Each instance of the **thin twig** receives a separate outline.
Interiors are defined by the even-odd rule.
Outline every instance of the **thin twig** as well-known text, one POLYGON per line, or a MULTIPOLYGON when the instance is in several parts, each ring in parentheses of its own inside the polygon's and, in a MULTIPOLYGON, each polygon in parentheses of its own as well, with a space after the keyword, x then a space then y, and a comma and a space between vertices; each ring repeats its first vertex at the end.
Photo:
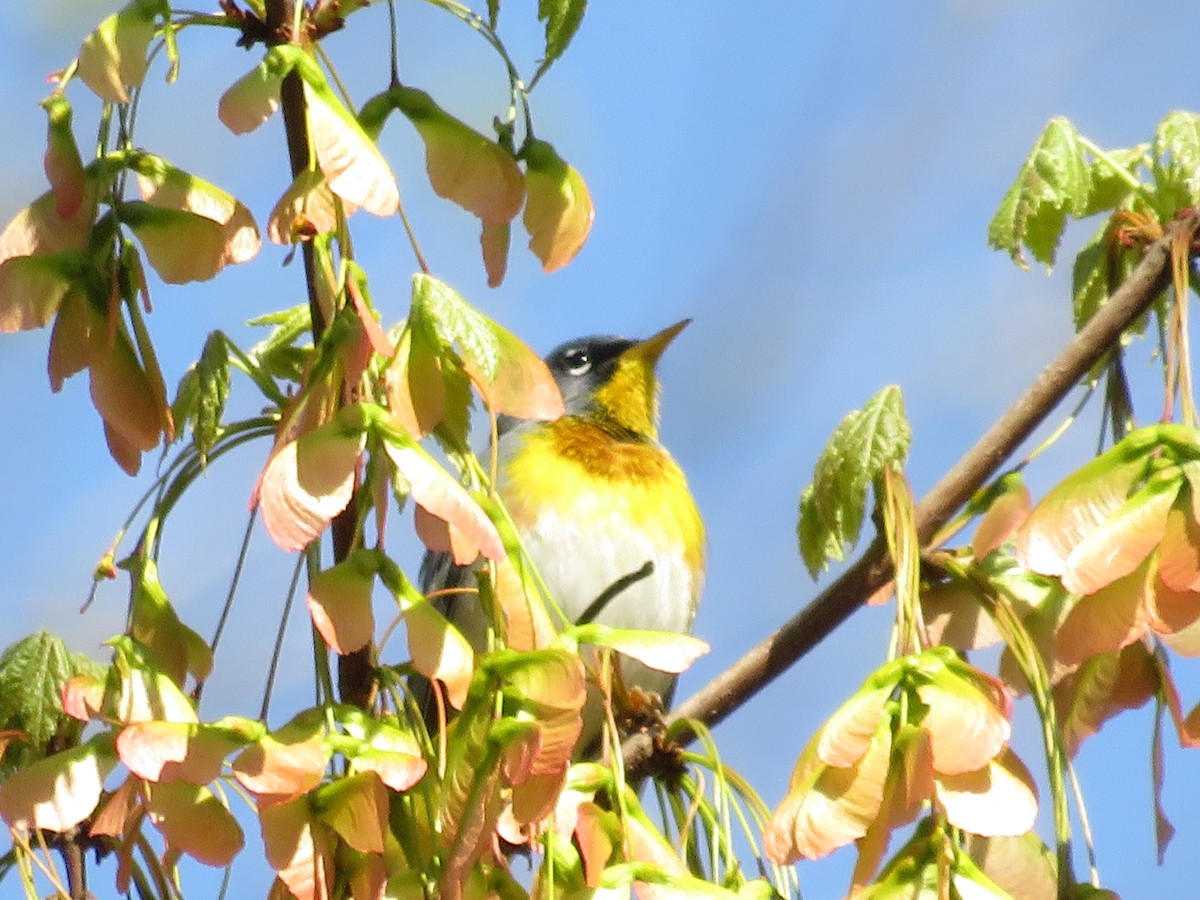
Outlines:
MULTIPOLYGON (((1016 402, 943 477, 916 506, 916 534, 924 545, 964 505, 1121 337, 1122 333, 1143 314, 1170 281, 1170 246, 1176 232, 1185 229, 1196 231, 1200 218, 1192 216, 1172 224, 1166 236, 1148 246, 1141 262, 1094 316, 1016 402)), ((713 726, 730 714, 839 627, 868 597, 892 576, 884 541, 878 537, 856 562, 796 615, 684 702, 668 717, 668 724, 694 718, 713 726)), ((622 753, 630 779, 644 774, 654 750, 647 735, 635 735, 626 740, 622 753)), ((681 743, 690 742, 695 736, 686 725, 677 732, 681 743)))

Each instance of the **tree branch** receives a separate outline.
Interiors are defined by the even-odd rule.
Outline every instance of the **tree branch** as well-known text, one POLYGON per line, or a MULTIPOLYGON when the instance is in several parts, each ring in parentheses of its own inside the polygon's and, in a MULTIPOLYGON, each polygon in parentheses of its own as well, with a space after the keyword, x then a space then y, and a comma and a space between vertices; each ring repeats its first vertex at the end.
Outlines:
MULTIPOLYGON (((1148 246, 1140 263, 1097 313, 1015 403, 941 479, 916 506, 916 530, 923 545, 960 509, 1118 340, 1123 332, 1146 310, 1170 282, 1170 247, 1175 235, 1183 229, 1194 234, 1200 221, 1196 214, 1172 223, 1164 237, 1148 246)), ((719 723, 846 621, 870 594, 884 585, 892 574, 884 542, 878 537, 857 561, 796 615, 679 706, 668 718, 668 724, 683 723, 676 739, 686 744, 696 737, 685 720, 697 720, 711 726, 719 723)), ((648 735, 640 734, 628 738, 622 749, 630 778, 645 774, 654 749, 648 735)))
MULTIPOLYGON (((293 70, 282 80, 280 100, 292 176, 296 177, 309 166, 310 149, 303 84, 298 74, 293 70)), ((369 706, 374 686, 373 646, 369 645, 361 650, 338 658, 338 693, 342 702, 363 707, 369 706)), ((314 345, 318 343, 328 326, 319 299, 314 251, 311 242, 303 241, 301 247, 314 345)), ((331 526, 334 563, 344 559, 354 547, 356 501, 353 495, 345 510, 333 519, 331 526)), ((295 39, 290 33, 295 0, 267 0, 265 9, 267 26, 271 42, 285 42, 295 39)))

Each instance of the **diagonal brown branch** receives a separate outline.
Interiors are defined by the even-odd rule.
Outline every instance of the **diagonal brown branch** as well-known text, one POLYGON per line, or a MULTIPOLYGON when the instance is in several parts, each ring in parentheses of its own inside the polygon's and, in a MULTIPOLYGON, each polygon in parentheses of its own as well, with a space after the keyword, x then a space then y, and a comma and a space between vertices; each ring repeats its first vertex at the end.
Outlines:
MULTIPOLYGON (((923 545, 944 525, 997 470, 1169 284, 1171 273, 1171 243, 1180 231, 1196 232, 1200 218, 1194 215, 1173 223, 1163 238, 1148 246, 1141 262, 1110 299, 1021 396, 916 506, 916 528, 923 545)), ((711 726, 720 722, 840 626, 872 592, 882 587, 892 573, 883 541, 877 538, 858 560, 801 611, 683 703, 669 716, 668 723, 697 720, 711 726)), ((634 735, 624 744, 624 759, 631 778, 644 774, 653 753, 652 743, 646 735, 634 735)), ((695 736, 685 725, 678 739, 689 743, 695 736)))

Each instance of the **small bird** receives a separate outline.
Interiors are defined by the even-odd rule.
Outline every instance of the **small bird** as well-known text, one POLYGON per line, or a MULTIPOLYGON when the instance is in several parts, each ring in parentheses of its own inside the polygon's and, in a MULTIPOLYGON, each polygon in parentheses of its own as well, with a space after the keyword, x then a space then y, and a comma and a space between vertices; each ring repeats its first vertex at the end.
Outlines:
MULTIPOLYGON (((498 446, 498 491, 545 586, 567 618, 578 623, 582 618, 620 628, 691 632, 704 579, 705 529, 682 470, 658 440, 658 382, 655 368, 663 351, 691 320, 685 320, 641 341, 611 336, 587 337, 558 346, 545 360, 564 398, 565 414, 554 421, 502 420, 498 446), (624 578, 631 583, 614 591, 624 578)), ((442 599, 445 613, 477 647, 482 647, 485 626, 477 598, 453 594, 442 599)), ((658 696, 669 706, 676 677, 623 658, 621 668, 624 684, 658 696)), ((470 582, 468 573, 451 565, 445 554, 428 554, 420 573, 425 593, 470 582)), ((598 708, 589 717, 579 747, 594 746, 600 731, 598 708)))

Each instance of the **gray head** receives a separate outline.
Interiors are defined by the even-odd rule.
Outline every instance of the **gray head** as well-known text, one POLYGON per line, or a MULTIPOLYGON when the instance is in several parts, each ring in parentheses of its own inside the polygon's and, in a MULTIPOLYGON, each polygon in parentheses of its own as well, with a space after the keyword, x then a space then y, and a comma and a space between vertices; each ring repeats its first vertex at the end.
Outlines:
POLYGON ((562 394, 567 415, 579 415, 586 412, 594 392, 610 378, 619 356, 637 342, 630 339, 609 335, 601 335, 580 338, 560 345, 549 353, 545 360, 562 394))

